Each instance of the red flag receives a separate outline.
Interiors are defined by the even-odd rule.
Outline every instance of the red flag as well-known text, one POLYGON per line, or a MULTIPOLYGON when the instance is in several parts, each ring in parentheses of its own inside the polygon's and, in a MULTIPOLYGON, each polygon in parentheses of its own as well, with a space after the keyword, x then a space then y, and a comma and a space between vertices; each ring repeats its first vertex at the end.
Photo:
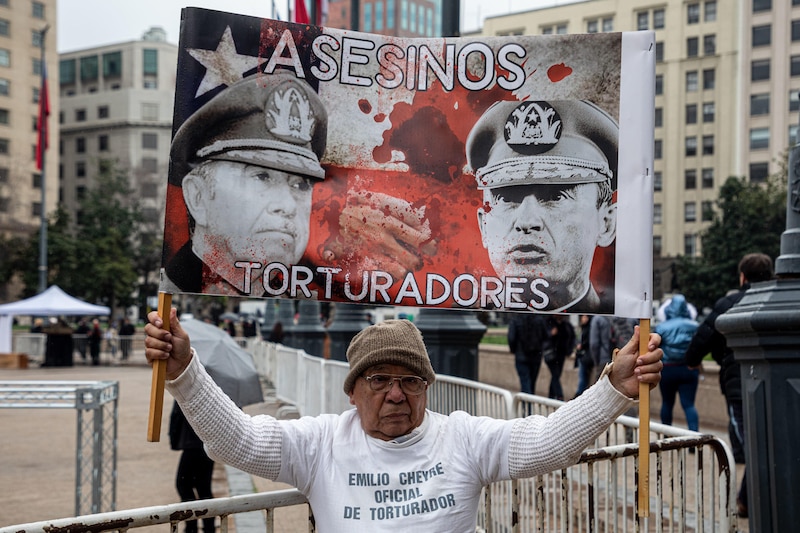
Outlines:
POLYGON ((295 0, 294 18, 294 22, 305 24, 310 24, 310 18, 306 8, 305 0, 295 0))
POLYGON ((48 119, 50 112, 47 84, 47 76, 46 67, 43 63, 42 68, 42 78, 41 87, 39 95, 39 111, 37 123, 37 130, 36 165, 38 170, 42 170, 44 163, 45 153, 48 147, 49 142, 48 137, 48 119))

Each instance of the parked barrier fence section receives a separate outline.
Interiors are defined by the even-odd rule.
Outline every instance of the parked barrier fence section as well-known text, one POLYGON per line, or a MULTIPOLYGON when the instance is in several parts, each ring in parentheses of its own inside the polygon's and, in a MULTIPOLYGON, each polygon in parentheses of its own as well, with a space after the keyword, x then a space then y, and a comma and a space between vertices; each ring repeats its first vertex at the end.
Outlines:
MULTIPOLYGON (((624 533, 630 531, 736 533, 737 519, 734 510, 735 476, 732 455, 726 444, 714 436, 701 434, 675 427, 651 423, 650 462, 650 517, 638 517, 638 418, 622 416, 582 454, 578 464, 566 469, 530 479, 495 483, 484 489, 484 505, 479 509, 478 530, 488 532, 559 532, 624 533)), ((347 363, 311 356, 302 351, 266 342, 253 341, 248 343, 257 371, 274 390, 276 399, 287 405, 279 414, 313 416, 322 413, 339 413, 352 407, 340 387, 348 371, 347 363)), ((275 508, 307 502, 297 490, 280 491, 94 515, 0 528, 0 533, 21 533, 69 526, 71 532, 125 530, 156 524, 171 524, 173 532, 179 522, 198 517, 221 516, 221 533, 227 533, 227 516, 258 510, 266 511, 268 533, 273 532, 272 517, 275 508)), ((435 411, 446 413, 459 409, 475 415, 505 418, 535 414, 546 415, 558 408, 561 402, 527 394, 513 394, 503 389, 455 377, 438 375, 428 394, 428 407, 435 411)), ((314 521, 309 512, 309 531, 314 531, 314 521)))

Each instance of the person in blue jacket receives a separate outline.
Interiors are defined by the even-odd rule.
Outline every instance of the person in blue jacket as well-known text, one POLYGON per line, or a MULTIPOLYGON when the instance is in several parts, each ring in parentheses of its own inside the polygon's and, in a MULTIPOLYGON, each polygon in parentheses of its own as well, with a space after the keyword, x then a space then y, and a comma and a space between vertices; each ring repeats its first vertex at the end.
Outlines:
POLYGON ((672 425, 673 411, 676 395, 679 395, 681 405, 685 413, 688 428, 697 432, 699 428, 699 417, 695 405, 695 401, 699 380, 699 368, 689 368, 686 359, 686 352, 698 327, 698 323, 691 318, 689 307, 684 296, 680 294, 675 294, 665 309, 666 320, 658 324, 654 330, 662 337, 663 360, 664 366, 659 387, 662 397, 660 417, 663 424, 672 425))

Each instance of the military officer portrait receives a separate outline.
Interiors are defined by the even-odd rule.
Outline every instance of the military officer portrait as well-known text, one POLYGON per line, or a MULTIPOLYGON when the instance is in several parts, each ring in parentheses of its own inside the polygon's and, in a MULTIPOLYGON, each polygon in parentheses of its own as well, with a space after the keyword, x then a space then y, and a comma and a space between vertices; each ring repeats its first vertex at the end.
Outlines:
POLYGON ((619 130, 617 123, 604 111, 586 100, 554 100, 550 101, 504 101, 495 103, 478 120, 469 134, 466 145, 467 161, 483 197, 477 216, 483 244, 498 277, 507 281, 513 278, 525 278, 524 292, 516 295, 530 310, 548 312, 612 313, 614 309, 613 287, 596 287, 591 280, 592 265, 596 250, 612 246, 615 242, 617 215, 613 194, 616 187, 616 173, 619 130))
POLYGON ((190 239, 167 263, 161 290, 213 294, 249 294, 260 279, 261 269, 252 269, 248 280, 242 264, 257 262, 263 267, 272 261, 290 265, 298 263, 308 243, 313 186, 326 178, 320 162, 326 148, 327 112, 316 92, 305 81, 278 72, 270 75, 256 74, 228 86, 191 115, 176 132, 171 147, 170 183, 181 188, 188 215, 190 239))

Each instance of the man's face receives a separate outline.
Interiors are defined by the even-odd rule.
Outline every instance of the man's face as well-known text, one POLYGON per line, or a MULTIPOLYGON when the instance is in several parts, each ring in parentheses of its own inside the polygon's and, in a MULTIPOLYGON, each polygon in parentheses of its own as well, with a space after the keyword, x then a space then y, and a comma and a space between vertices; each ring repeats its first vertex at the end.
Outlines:
MULTIPOLYGON (((417 395, 405 394, 402 390, 399 381, 394 381, 390 390, 382 393, 372 391, 369 384, 363 377, 359 377, 349 395, 351 404, 356 406, 364 431, 373 438, 384 440, 390 440, 407 434, 422 423, 427 401, 427 391, 417 395)), ((411 376, 415 374, 407 368, 403 366, 389 364, 381 364, 369 368, 364 372, 364 376, 370 376, 376 374, 386 374, 411 376)))
POLYGON ((497 275, 501 277, 538 277, 549 281, 551 289, 558 290, 568 287, 569 294, 576 297, 586 290, 594 251, 597 246, 608 246, 613 242, 616 228, 616 207, 608 204, 597 207, 599 189, 597 183, 572 185, 521 185, 496 188, 484 191, 484 206, 477 212, 483 241, 497 275))
POLYGON ((203 247, 205 260, 210 255, 215 262, 223 261, 230 265, 237 260, 259 261, 263 264, 275 261, 292 265, 301 258, 308 242, 312 192, 312 181, 308 178, 273 169, 227 161, 213 161, 208 163, 208 174, 206 178, 190 175, 184 179, 183 187, 186 204, 196 223, 195 235, 203 235, 204 243, 193 243, 195 248, 203 247))

